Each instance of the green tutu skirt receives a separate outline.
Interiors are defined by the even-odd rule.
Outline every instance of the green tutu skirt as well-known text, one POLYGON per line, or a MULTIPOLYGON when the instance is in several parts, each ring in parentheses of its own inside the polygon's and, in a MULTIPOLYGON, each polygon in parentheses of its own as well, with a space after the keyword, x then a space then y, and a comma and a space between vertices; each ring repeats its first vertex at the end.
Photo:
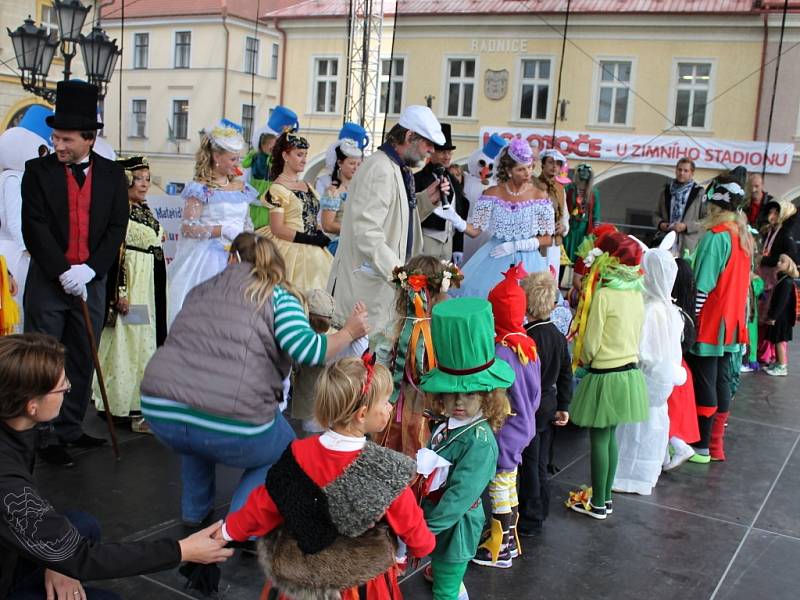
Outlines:
POLYGON ((604 428, 622 423, 633 423, 645 421, 648 417, 648 400, 644 377, 639 369, 631 369, 626 371, 603 373, 587 373, 579 383, 570 406, 570 420, 577 425, 584 427, 604 428))

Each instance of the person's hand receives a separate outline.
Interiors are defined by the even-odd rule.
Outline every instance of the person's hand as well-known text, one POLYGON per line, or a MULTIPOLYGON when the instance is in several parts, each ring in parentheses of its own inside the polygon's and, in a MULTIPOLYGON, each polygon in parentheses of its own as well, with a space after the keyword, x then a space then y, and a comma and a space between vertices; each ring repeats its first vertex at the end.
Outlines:
POLYGON ((119 298, 116 307, 118 312, 123 315, 127 314, 129 310, 129 302, 127 298, 119 298))
POLYGON ((493 258, 499 258, 511 255, 515 252, 515 246, 513 241, 508 241, 510 242, 505 242, 498 245, 491 250, 490 255, 493 258))
POLYGON ((467 225, 465 220, 458 215, 453 204, 439 205, 433 209, 433 213, 443 219, 452 223, 455 229, 461 232, 465 231, 467 225))
POLYGON ((555 226, 555 235, 563 235, 565 228, 563 224, 564 223, 558 222, 555 226))
POLYGON ((452 260, 453 264, 459 267, 461 267, 463 263, 464 253, 462 252, 453 252, 452 255, 452 260))
POLYGON ((766 323, 769 326, 774 326, 776 322, 774 319, 769 319, 771 320, 767 320, 766 323))
POLYGON ((12 296, 16 296, 19 290, 18 285, 15 278, 9 272, 9 287, 10 295, 12 296))
POLYGON ((342 329, 347 332, 354 341, 368 334, 370 330, 368 318, 368 313, 366 305, 360 301, 355 304, 351 313, 342 329))
POLYGON ((87 596, 82 586, 80 581, 71 578, 46 568, 44 572, 45 591, 47 600, 86 600, 87 596))
POLYGON ((185 562, 191 562, 205 564, 223 562, 228 558, 233 555, 234 549, 225 548, 227 542, 221 539, 215 539, 214 537, 217 532, 221 530, 223 520, 221 520, 208 527, 199 531, 192 535, 179 541, 181 552, 181 560, 185 562))
POLYGON ((680 222, 674 224, 674 231, 677 233, 681 233, 686 231, 688 226, 684 223, 680 222))
POLYGON ((554 421, 553 420, 554 425, 559 427, 564 426, 568 423, 569 419, 569 413, 566 411, 556 411, 554 421))
POLYGON ((66 292, 78 295, 68 290, 67 288, 75 288, 81 286, 86 286, 96 275, 93 269, 85 264, 72 265, 69 270, 61 274, 59 278, 66 292))

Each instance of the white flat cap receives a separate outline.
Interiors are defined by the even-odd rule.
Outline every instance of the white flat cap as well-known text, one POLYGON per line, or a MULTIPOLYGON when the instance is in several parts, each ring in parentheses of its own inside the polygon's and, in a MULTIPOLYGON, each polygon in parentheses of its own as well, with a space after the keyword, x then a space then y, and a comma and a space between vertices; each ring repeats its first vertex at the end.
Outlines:
POLYGON ((398 124, 422 136, 440 146, 445 144, 446 140, 441 128, 440 124, 431 109, 426 106, 418 105, 410 105, 400 114, 398 124))

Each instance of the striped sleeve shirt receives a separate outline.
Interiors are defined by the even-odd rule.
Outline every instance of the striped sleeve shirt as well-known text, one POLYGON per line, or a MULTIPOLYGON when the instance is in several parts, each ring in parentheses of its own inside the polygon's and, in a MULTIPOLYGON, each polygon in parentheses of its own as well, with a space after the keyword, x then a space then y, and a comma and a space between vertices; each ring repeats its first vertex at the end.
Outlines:
POLYGON ((315 333, 311 328, 307 317, 298 299, 280 286, 276 286, 273 293, 273 302, 275 337, 278 344, 282 351, 289 355, 293 361, 308 366, 324 364, 327 350, 327 339, 325 335, 315 333))
MULTIPOLYGON (((283 352, 289 355, 294 362, 310 366, 324 364, 327 350, 327 339, 325 335, 315 333, 311 328, 307 317, 299 300, 283 288, 276 286, 273 291, 273 305, 275 336, 278 345, 283 352)), ((262 434, 271 428, 274 423, 274 419, 266 423, 256 425, 235 419, 211 414, 170 399, 142 396, 141 403, 144 416, 150 421, 161 421, 186 423, 206 430, 240 436, 252 436, 262 434)))

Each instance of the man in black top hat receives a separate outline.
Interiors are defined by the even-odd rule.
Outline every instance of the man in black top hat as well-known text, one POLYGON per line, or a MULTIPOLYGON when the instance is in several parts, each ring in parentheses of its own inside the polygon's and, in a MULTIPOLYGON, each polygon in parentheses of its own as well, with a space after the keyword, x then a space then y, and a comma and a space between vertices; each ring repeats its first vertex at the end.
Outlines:
MULTIPOLYGON (((450 124, 441 123, 442 131, 445 137, 445 145, 434 145, 434 151, 425 167, 415 174, 415 189, 423 189, 432 184, 434 180, 446 177, 450 181, 451 191, 450 197, 442 202, 442 207, 449 201, 455 211, 462 219, 466 219, 469 211, 469 203, 458 180, 451 176, 448 171, 451 164, 455 147, 452 143, 450 124)), ((442 260, 453 260, 459 265, 463 254, 463 232, 456 229, 451 221, 446 220, 435 214, 432 214, 422 221, 423 239, 423 254, 434 256, 442 260)))
POLYGON ((80 81, 61 81, 57 86, 55 114, 45 120, 52 129, 53 155, 28 161, 22 181, 22 233, 31 257, 24 298, 25 331, 46 333, 58 339, 67 349, 66 375, 71 385, 52 430, 45 435, 38 455, 46 461, 62 466, 71 466, 73 462, 66 445, 88 448, 103 445, 107 440, 90 436, 83 432, 82 423, 90 396, 93 373, 93 362, 80 301, 81 296, 87 302, 96 341, 100 341, 105 305, 105 279, 124 239, 128 220, 127 184, 121 166, 94 153, 92 149, 98 129, 103 125, 97 121, 97 87, 80 81))

